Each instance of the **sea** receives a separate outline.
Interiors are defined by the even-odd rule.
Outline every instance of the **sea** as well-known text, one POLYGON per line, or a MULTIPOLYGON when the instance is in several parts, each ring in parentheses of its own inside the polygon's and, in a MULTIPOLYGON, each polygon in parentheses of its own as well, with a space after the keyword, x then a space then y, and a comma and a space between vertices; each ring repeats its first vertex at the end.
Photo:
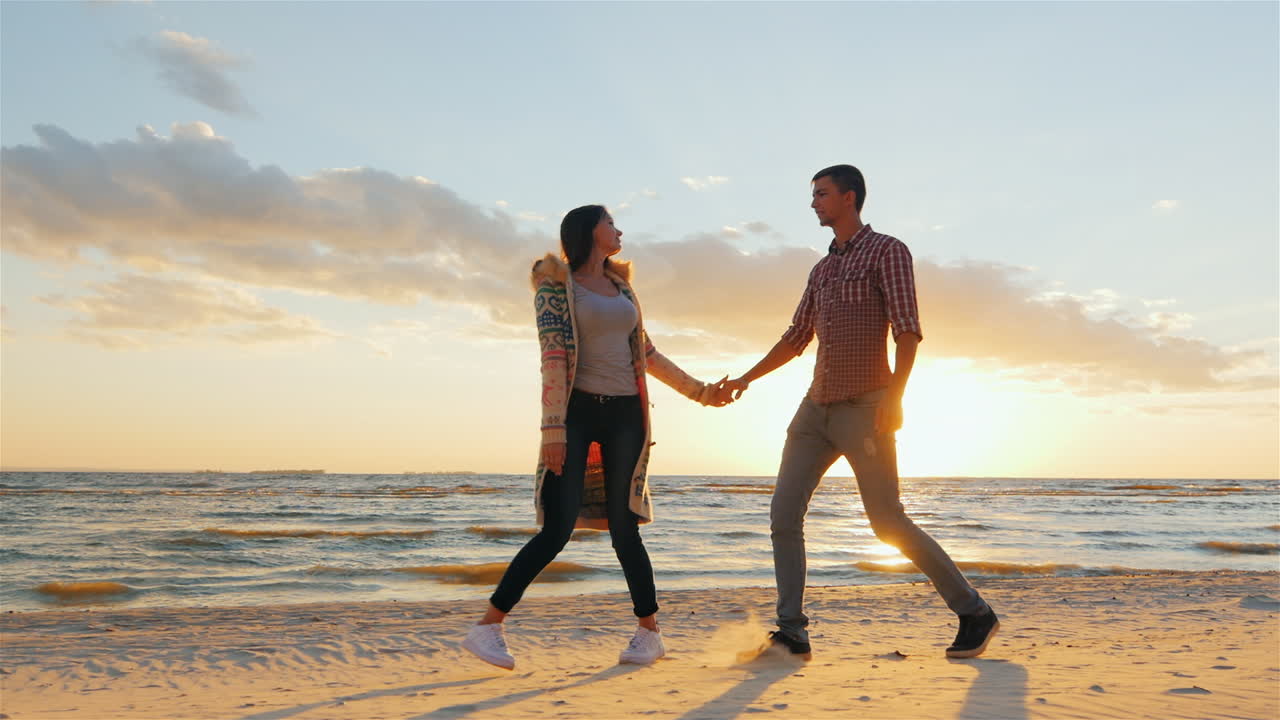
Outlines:
MULTIPOLYGON (((193 607, 348 601, 485 600, 515 552, 536 532, 530 474, 341 474, 289 470, 253 473, 0 472, 0 608, 11 612, 90 607, 193 607)), ((1187 480, 980 478, 903 478, 902 501, 909 516, 944 546, 969 577, 1066 577, 1223 569, 1280 571, 1280 480, 1187 480)), ((659 591, 773 586, 768 517, 773 477, 652 476, 656 518, 641 529, 654 566, 659 591)), ((925 580, 895 549, 878 541, 866 521, 853 478, 828 477, 813 498, 806 525, 810 585, 865 585, 925 580)), ((625 584, 606 532, 579 531, 525 597, 625 592, 625 584)))

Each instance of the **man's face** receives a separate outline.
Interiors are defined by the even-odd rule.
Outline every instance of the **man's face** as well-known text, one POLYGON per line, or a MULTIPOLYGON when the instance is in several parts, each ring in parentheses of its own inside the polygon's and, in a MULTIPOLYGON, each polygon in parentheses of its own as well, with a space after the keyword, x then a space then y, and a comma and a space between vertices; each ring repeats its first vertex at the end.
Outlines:
POLYGON ((841 193, 830 177, 824 176, 813 182, 811 207, 815 212, 821 226, 831 227, 855 210, 856 194, 852 191, 841 193))

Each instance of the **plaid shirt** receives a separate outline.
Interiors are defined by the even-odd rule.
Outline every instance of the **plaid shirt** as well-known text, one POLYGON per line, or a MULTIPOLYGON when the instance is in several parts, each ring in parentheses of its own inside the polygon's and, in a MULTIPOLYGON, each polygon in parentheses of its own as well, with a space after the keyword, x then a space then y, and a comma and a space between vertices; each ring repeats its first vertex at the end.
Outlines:
POLYGON ((905 244, 893 237, 875 232, 866 224, 840 251, 832 241, 827 255, 814 266, 790 327, 782 337, 800 354, 816 334, 819 342, 814 378, 808 393, 813 402, 820 404, 839 402, 889 385, 892 375, 888 364, 886 339, 888 328, 892 324, 895 340, 902 332, 911 332, 922 338, 917 306, 911 254, 905 244))

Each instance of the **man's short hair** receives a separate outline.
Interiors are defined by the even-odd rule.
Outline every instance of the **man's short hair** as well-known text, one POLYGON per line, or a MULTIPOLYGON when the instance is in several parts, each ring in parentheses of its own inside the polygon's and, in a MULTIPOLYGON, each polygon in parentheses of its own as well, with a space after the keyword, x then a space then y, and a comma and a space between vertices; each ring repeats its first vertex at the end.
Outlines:
POLYGON ((819 178, 830 177, 832 182, 842 194, 851 191, 855 192, 856 198, 856 209, 861 213, 866 195, 866 185, 862 174, 855 166, 844 164, 824 168, 814 175, 811 182, 816 182, 819 178))

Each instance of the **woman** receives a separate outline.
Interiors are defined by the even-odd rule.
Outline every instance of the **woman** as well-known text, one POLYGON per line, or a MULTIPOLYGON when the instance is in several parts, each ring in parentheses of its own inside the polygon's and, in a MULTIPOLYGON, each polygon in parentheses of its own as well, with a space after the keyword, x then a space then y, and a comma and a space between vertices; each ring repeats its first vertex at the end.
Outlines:
POLYGON ((644 330, 639 305, 630 284, 630 264, 609 259, 621 250, 621 232, 604 206, 588 205, 571 210, 561 223, 562 259, 551 254, 536 262, 531 273, 541 353, 542 393, 542 442, 535 489, 535 505, 541 530, 517 553, 491 597, 486 614, 467 634, 462 646, 489 663, 508 669, 515 667, 503 633, 503 621, 538 574, 558 555, 576 527, 608 529, 630 592, 638 625, 634 637, 620 655, 620 662, 650 664, 665 654, 656 616, 658 610, 652 567, 637 526, 653 519, 646 477, 650 442, 646 371, 701 405, 725 405, 731 400, 720 384, 705 384, 687 375, 655 349, 644 330))

